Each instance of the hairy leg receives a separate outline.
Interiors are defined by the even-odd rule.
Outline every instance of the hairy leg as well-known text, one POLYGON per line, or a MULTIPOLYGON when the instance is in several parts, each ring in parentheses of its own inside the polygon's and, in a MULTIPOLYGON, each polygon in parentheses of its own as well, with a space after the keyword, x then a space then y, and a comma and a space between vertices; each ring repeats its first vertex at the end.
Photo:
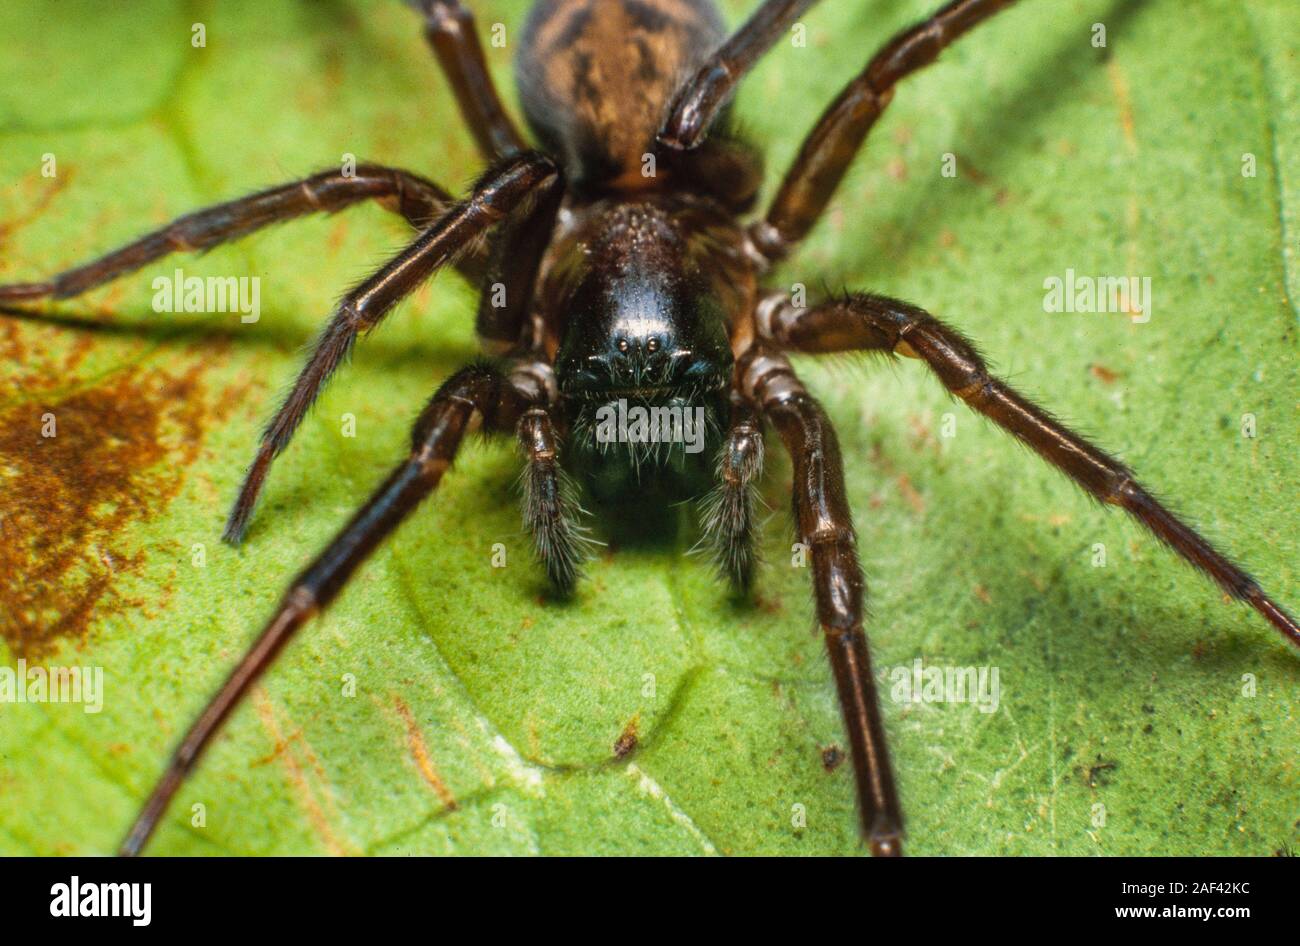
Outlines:
POLYGON ((487 353, 498 354, 535 347, 540 344, 540 330, 530 322, 534 289, 542 260, 553 234, 556 218, 564 193, 564 182, 558 175, 538 196, 527 213, 514 217, 500 227, 491 252, 476 319, 476 334, 487 353))
MULTIPOLYGON (((40 282, 0 286, 0 303, 35 301, 43 298, 64 299, 77 296, 175 252, 201 252, 250 234, 265 227, 316 212, 333 213, 365 200, 374 200, 403 216, 412 226, 422 230, 446 212, 455 202, 442 188, 407 171, 364 163, 351 175, 328 171, 182 216, 171 223, 97 259, 40 282)), ((485 261, 481 253, 468 254, 460 260, 460 267, 476 284, 484 273, 485 261)))
POLYGON ((1124 509, 1186 561, 1219 584, 1228 595, 1251 605, 1292 643, 1300 646, 1300 625, 1245 572, 1146 491, 1127 467, 1078 435, 1048 413, 992 375, 973 345, 961 334, 918 307, 886 297, 861 294, 801 309, 782 294, 773 294, 759 308, 758 327, 761 335, 788 349, 806 352, 879 351, 923 359, 949 391, 1003 428, 1073 480, 1097 501, 1124 509))
POLYGON ((764 457, 764 442, 760 416, 744 398, 734 395, 728 435, 719 453, 716 472, 718 485, 702 502, 700 511, 702 544, 709 548, 719 571, 726 576, 737 590, 746 591, 751 587, 755 569, 758 563, 755 547, 759 504, 758 485, 762 472, 764 457))
POLYGON ((273 459, 286 447, 305 414, 337 366, 346 358, 360 333, 371 331, 392 308, 456 254, 529 200, 559 175, 554 164, 546 157, 532 151, 502 163, 482 178, 469 198, 453 206, 394 259, 343 297, 286 399, 268 425, 227 522, 224 539, 235 544, 241 540, 273 459))
POLYGON ((549 413, 544 407, 534 407, 525 414, 518 427, 518 437, 527 462, 523 475, 524 496, 523 507, 525 526, 532 536, 536 555, 544 567, 551 586, 561 597, 572 593, 591 545, 595 544, 579 521, 583 511, 577 498, 576 489, 560 467, 558 439, 549 413))
POLYGON ((862 829, 874 856, 894 856, 902 854, 903 819, 895 788, 863 624, 865 584, 856 553, 856 539, 846 495, 841 457, 835 432, 820 405, 799 382, 788 362, 776 349, 758 341, 741 358, 736 368, 743 392, 775 426, 794 464, 793 503, 799 538, 811 555, 817 618, 822 629, 836 682, 854 765, 862 829))
POLYGON ((339 534, 294 581, 261 634, 189 730, 172 757, 121 846, 119 854, 130 856, 140 853, 180 786, 227 718, 300 627, 330 604, 357 568, 443 479, 475 414, 489 430, 508 429, 528 406, 530 393, 518 389, 493 369, 472 366, 457 373, 440 388, 421 414, 414 427, 411 455, 398 466, 339 534))
POLYGON ((674 150, 694 149, 703 141, 718 114, 730 99, 736 87, 763 56, 817 0, 765 0, 752 16, 683 85, 675 97, 659 136, 659 142, 674 150))
POLYGON ((425 16, 425 35, 451 85, 463 116, 486 160, 494 161, 522 152, 527 147, 504 108, 489 74, 472 13, 458 0, 410 0, 425 16))
POLYGON ((818 121, 784 179, 764 221, 754 226, 751 234, 758 249, 771 260, 778 260, 788 252, 790 245, 802 239, 820 217, 868 133, 890 101, 897 82, 935 60, 942 50, 970 29, 1011 4, 1015 0, 954 0, 927 20, 897 35, 871 59, 863 73, 849 83, 818 121))

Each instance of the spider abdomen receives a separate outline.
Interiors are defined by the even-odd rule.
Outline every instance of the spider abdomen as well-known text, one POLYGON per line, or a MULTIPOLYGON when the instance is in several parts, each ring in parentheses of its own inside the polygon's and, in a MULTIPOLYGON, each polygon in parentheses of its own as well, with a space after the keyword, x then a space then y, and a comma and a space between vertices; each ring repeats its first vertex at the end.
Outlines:
POLYGON ((680 82, 704 61, 723 38, 723 23, 711 0, 540 0, 531 11, 517 65, 518 83, 526 118, 540 141, 554 154, 560 157, 570 180, 588 185, 613 183, 627 187, 645 186, 654 177, 645 173, 643 161, 652 150, 667 107, 680 82))

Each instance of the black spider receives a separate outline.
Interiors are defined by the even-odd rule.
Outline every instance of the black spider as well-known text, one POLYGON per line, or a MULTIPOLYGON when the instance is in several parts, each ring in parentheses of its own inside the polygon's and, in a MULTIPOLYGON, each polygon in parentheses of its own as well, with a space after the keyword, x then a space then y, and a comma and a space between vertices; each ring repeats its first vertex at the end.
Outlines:
POLYGON ((469 12, 456 0, 416 0, 429 38, 490 168, 462 202, 412 172, 371 165, 317 175, 189 215, 115 252, 42 283, 0 286, 0 304, 75 296, 178 250, 202 250, 289 218, 374 199, 406 218, 420 233, 406 249, 343 297, 290 394, 269 425, 230 516, 225 536, 240 541, 273 458, 285 448, 317 394, 358 338, 440 267, 454 264, 482 289, 477 332, 494 361, 462 369, 441 386, 415 424, 412 452, 291 587, 260 637, 191 728, 121 847, 124 854, 140 852, 179 785, 224 720, 294 632, 335 597, 360 563, 441 480, 471 423, 517 435, 526 457, 524 516, 551 581, 563 593, 578 579, 586 542, 577 495, 559 462, 562 443, 583 489, 596 498, 638 497, 639 503, 701 497, 704 529, 722 570, 742 589, 754 578, 755 486, 763 465, 763 423, 774 426, 794 462, 793 498, 798 535, 811 558, 816 604, 843 710, 864 833, 874 854, 900 854, 903 829, 863 629, 863 587, 836 436, 820 406, 797 379, 783 352, 875 352, 923 359, 948 390, 1015 436, 1099 501, 1123 507, 1177 553, 1300 644, 1300 626, 1248 576, 1143 489, 1129 470, 991 375, 963 335, 913 304, 859 293, 807 305, 759 286, 759 277, 810 232, 900 79, 931 63, 948 44, 1013 0, 957 0, 889 42, 822 115, 761 220, 743 225, 762 178, 757 153, 728 131, 725 106, 740 79, 815 0, 769 0, 726 42, 711 0, 538 0, 531 13, 517 66, 525 112, 541 150, 529 150, 493 90, 469 12))

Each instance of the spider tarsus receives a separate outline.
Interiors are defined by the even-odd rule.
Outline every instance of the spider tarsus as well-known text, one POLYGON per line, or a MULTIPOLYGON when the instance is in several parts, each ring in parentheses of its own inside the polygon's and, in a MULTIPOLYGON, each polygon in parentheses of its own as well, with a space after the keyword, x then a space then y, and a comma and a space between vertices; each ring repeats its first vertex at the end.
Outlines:
POLYGON ((0 303, 33 301, 48 297, 53 296, 55 288, 52 283, 17 283, 19 284, 0 285, 0 303))
POLYGON ((553 458, 531 460, 524 472, 523 514, 526 528, 532 536, 535 553, 545 569, 551 589, 557 597, 564 598, 571 596, 582 573, 582 567, 594 542, 579 521, 584 512, 577 498, 576 487, 558 466, 553 458))
POLYGON ((536 554, 543 563, 551 589, 557 597, 567 598, 572 595, 583 573, 583 563, 589 558, 588 549, 593 543, 583 528, 575 523, 573 514, 567 504, 559 509, 543 513, 541 517, 529 524, 533 534, 536 554))
POLYGON ((709 548, 719 573, 729 580, 734 591, 743 595, 751 588, 758 563, 755 547, 757 512, 761 502, 756 485, 761 477, 764 458, 764 445, 758 420, 748 408, 737 407, 727 439, 719 453, 716 472, 718 484, 702 501, 700 507, 702 542, 709 548))
POLYGON ((548 584, 552 598, 560 600, 567 600, 572 597, 576 589, 578 581, 582 576, 581 568, 572 562, 560 562, 553 558, 547 561, 546 566, 548 584))
POLYGON ((239 547, 244 540, 251 517, 251 503, 246 505, 243 493, 230 513, 222 533, 222 541, 233 547, 239 547))
POLYGON ((701 542, 708 550, 719 574, 729 582, 736 593, 743 595, 751 589, 758 562, 754 540, 756 525, 755 508, 757 504, 756 491, 752 484, 728 483, 723 481, 703 499, 700 506, 701 542))
POLYGON ((137 836, 136 828, 134 826, 131 833, 122 843, 119 847, 116 853, 116 857, 129 858, 137 857, 141 853, 144 844, 147 840, 147 836, 137 836))
POLYGON ((170 770, 156 788, 139 814, 116 852, 118 857, 138 857, 158 824, 175 789, 174 783, 178 780, 172 778, 170 770))
POLYGON ((240 522, 236 522, 233 514, 227 521, 222 533, 222 541, 231 546, 237 548, 242 544, 246 529, 246 523, 240 522))
POLYGON ((266 449, 265 444, 259 451, 248 471, 237 498, 232 508, 222 535, 223 541, 232 546, 240 546, 245 535, 251 518, 252 512, 275 451, 266 449))

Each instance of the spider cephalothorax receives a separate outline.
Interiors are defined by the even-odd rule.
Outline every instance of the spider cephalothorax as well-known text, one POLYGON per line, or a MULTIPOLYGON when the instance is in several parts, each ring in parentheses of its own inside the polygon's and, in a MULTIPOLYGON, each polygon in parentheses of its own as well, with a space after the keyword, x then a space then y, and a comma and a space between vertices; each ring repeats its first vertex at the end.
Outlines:
POLYGON ((295 631, 333 600, 362 561, 442 479, 472 423, 516 436, 524 454, 524 520, 552 583, 563 592, 577 582, 588 537, 570 468, 595 498, 634 498, 642 508, 691 496, 702 500, 701 526, 724 572, 742 589, 754 579, 755 487, 763 465, 765 428, 773 428, 793 460, 792 496, 797 537, 810 562, 816 609, 842 708, 864 836, 875 854, 900 854, 903 829, 863 627, 865 591, 836 436, 824 412, 793 371, 785 353, 869 352, 920 359, 951 394, 1004 429, 1103 503, 1121 507, 1231 596, 1252 606, 1293 643, 1300 643, 1300 626, 1243 571, 1141 487, 1132 471, 999 380, 961 333, 915 305, 867 293, 808 301, 759 287, 760 276, 811 231, 898 83, 1012 0, 956 0, 886 44, 822 115, 760 220, 741 223, 759 188, 761 161, 721 120, 737 82, 815 0, 769 0, 727 41, 710 0, 540 0, 532 10, 518 60, 522 100, 541 150, 529 150, 495 93, 469 13, 458 0, 412 0, 489 168, 463 201, 413 173, 366 163, 351 173, 326 172, 187 216, 111 254, 40 283, 0 286, 0 303, 71 297, 178 250, 200 250, 291 217, 377 199, 419 231, 403 251, 342 298, 285 402, 267 428, 228 521, 227 539, 240 541, 275 456, 285 448, 320 390, 360 337, 438 269, 453 264, 483 292, 476 327, 485 348, 500 360, 463 369, 445 382, 415 422, 411 453, 289 589, 255 644, 189 731, 123 845, 124 853, 138 853, 213 734, 295 631))
POLYGON ((576 455, 589 462, 582 464, 594 488, 605 497, 639 486, 668 498, 688 498, 705 486, 726 422, 733 361, 730 339, 732 324, 752 297, 754 280, 733 249, 744 236, 717 207, 699 197, 629 201, 606 199, 563 215, 552 266, 543 270, 543 297, 554 301, 549 310, 563 315, 555 368, 576 455))

